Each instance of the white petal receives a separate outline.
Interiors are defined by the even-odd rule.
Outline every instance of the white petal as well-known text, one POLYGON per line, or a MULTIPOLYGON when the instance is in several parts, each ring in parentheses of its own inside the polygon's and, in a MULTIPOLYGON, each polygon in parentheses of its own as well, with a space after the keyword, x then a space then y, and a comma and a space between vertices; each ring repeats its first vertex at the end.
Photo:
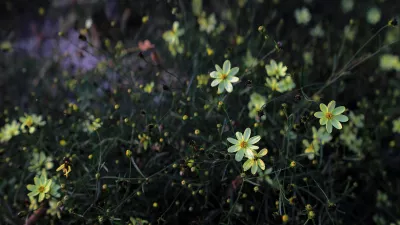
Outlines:
POLYGON ((239 143, 239 141, 235 139, 231 138, 227 138, 227 141, 233 144, 235 144, 239 143))
POLYGON ((217 72, 215 71, 214 71, 210 73, 210 76, 213 78, 217 78, 218 76, 217 72))
POLYGON ((247 142, 249 140, 251 133, 251 129, 250 128, 246 128, 244 134, 244 140, 247 142))
POLYGON ((219 83, 220 85, 221 79, 217 79, 213 80, 213 82, 211 84, 212 87, 217 86, 219 83))
POLYGON ((223 93, 224 89, 224 82, 220 82, 218 86, 218 94, 219 94, 223 93))
POLYGON ((231 64, 229 60, 226 60, 223 65, 223 72, 224 74, 228 74, 231 67, 231 64))
POLYGON ((232 77, 228 77, 228 81, 232 82, 230 83, 235 83, 239 81, 239 78, 234 76, 230 76, 232 77))
POLYGON ((233 87, 231 83, 228 81, 224 81, 224 85, 227 92, 229 92, 229 93, 233 91, 233 87))
POLYGON ((249 145, 250 144, 254 144, 260 141, 261 137, 259 136, 255 136, 251 138, 248 140, 249 145))
POLYGON ((236 75, 239 71, 239 68, 237 67, 232 68, 229 72, 228 75, 228 76, 232 76, 236 75))

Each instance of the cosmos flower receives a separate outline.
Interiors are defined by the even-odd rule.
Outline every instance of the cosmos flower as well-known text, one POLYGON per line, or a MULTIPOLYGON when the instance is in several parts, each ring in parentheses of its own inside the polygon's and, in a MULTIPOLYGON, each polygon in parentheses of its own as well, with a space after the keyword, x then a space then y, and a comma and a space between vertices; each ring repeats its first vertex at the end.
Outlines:
POLYGON ((342 129, 342 126, 340 122, 346 122, 348 121, 348 117, 344 115, 340 115, 345 111, 345 106, 342 106, 335 108, 335 101, 331 101, 326 107, 326 105, 321 103, 320 106, 321 111, 314 113, 314 116, 320 119, 320 121, 319 121, 321 125, 326 125, 326 128, 329 134, 330 133, 332 132, 332 126, 333 126, 338 129, 342 129))
POLYGON ((219 65, 215 65, 216 71, 214 71, 210 73, 210 77, 215 79, 211 84, 212 88, 218 85, 218 94, 220 94, 225 90, 230 93, 233 89, 232 83, 235 83, 239 81, 239 78, 235 76, 238 73, 239 69, 238 67, 231 68, 231 64, 229 60, 226 60, 223 65, 223 66, 222 70, 219 65))
POLYGON ((236 152, 235 159, 238 162, 242 160, 244 155, 248 158, 254 158, 254 155, 253 150, 259 149, 259 147, 255 145, 254 144, 260 141, 261 137, 259 136, 255 136, 251 138, 250 137, 251 133, 251 129, 250 128, 246 128, 244 134, 240 132, 236 132, 236 138, 238 139, 228 138, 227 141, 233 144, 234 145, 228 148, 228 152, 233 153, 231 152, 236 152))

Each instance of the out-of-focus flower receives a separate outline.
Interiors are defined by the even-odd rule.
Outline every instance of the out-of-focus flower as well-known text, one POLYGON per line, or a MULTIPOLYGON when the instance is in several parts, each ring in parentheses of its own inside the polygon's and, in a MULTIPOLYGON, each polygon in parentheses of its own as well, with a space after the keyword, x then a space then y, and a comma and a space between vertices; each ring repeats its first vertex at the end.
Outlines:
POLYGON ((249 113, 249 117, 251 118, 255 118, 256 117, 258 113, 261 109, 266 103, 266 98, 263 96, 257 93, 252 93, 250 96, 250 100, 248 104, 249 113))
POLYGON ((381 18, 381 12, 379 8, 373 7, 374 8, 370 8, 367 12, 366 18, 368 23, 372 24, 373 25, 379 22, 381 18))
POLYGON ((400 65, 399 56, 390 54, 385 54, 380 57, 380 68, 385 71, 395 70, 400 71, 400 65))
POLYGON ((199 29, 200 31, 204 31, 208 34, 210 34, 213 30, 214 32, 217 22, 214 13, 207 17, 204 11, 199 18, 197 20, 200 27, 199 29))
POLYGON ((294 13, 295 18, 298 24, 300 24, 307 25, 310 21, 312 16, 311 15, 310 11, 305 7, 304 7, 300 9, 296 9, 294 13))
POLYGON ((303 52, 303 59, 305 64, 308 65, 313 65, 313 52, 303 52))
POLYGON ((304 153, 308 156, 309 160, 313 160, 315 157, 315 155, 318 155, 319 147, 318 141, 314 140, 311 142, 310 142, 307 140, 303 140, 302 142, 305 148, 304 153))
POLYGON ((266 71, 269 76, 275 76, 277 78, 281 77, 286 75, 287 67, 283 65, 283 62, 276 63, 276 61, 274 60, 270 60, 270 64, 265 66, 266 71))
POLYGON ((352 111, 349 114, 350 119, 350 123, 356 127, 359 128, 363 128, 364 126, 364 120, 365 118, 363 114, 357 115, 359 116, 355 115, 352 111))
POLYGON ((154 82, 152 82, 151 83, 144 85, 146 86, 142 89, 147 93, 151 93, 153 90, 154 86, 154 82))
POLYGON ((314 37, 320 38, 324 36, 325 35, 325 31, 323 29, 321 24, 320 23, 318 24, 313 28, 310 31, 310 35, 314 37))
POLYGON ((59 202, 55 200, 51 200, 50 202, 49 200, 49 207, 46 212, 48 214, 52 216, 57 216, 60 220, 61 216, 61 212, 59 208, 57 202, 59 202))
POLYGON ((323 145, 328 142, 332 140, 332 136, 328 133, 324 127, 320 127, 318 130, 314 127, 312 127, 313 136, 313 140, 315 140, 323 145))
POLYGON ((200 74, 202 75, 199 75, 195 78, 197 78, 197 87, 206 86, 208 83, 210 76, 205 74, 200 74))
POLYGON ((354 41, 356 33, 357 33, 357 31, 355 27, 351 25, 346 25, 344 29, 344 35, 346 39, 350 41, 354 41))
POLYGON ((36 128, 36 126, 43 126, 47 123, 46 122, 42 120, 42 116, 38 116, 34 114, 30 115, 26 114, 25 115, 24 117, 20 117, 19 120, 21 123, 21 131, 24 133, 28 132, 32 134, 33 133, 35 132, 36 128))
POLYGON ((253 57, 250 50, 248 49, 246 53, 246 55, 244 59, 244 63, 245 67, 250 68, 255 66, 259 63, 258 62, 257 58, 253 57))
POLYGON ((144 40, 146 41, 139 41, 138 43, 138 47, 140 50, 140 51, 144 52, 151 49, 155 48, 155 45, 150 42, 149 40, 144 40))
POLYGON ((345 13, 352 11, 354 6, 354 0, 342 0, 341 3, 342 11, 345 13))
POLYGON ((286 76, 285 78, 278 82, 278 85, 280 92, 284 92, 293 90, 296 86, 291 77, 292 76, 286 76))
POLYGON ((44 168, 48 170, 52 169, 54 165, 52 161, 53 161, 53 158, 50 156, 46 156, 46 154, 45 153, 41 151, 42 152, 35 152, 34 151, 33 156, 30 162, 30 167, 29 165, 28 169, 33 172, 37 172, 41 171, 42 168, 44 168))
POLYGON ((173 24, 172 30, 167 31, 163 33, 163 39, 168 43, 168 47, 170 51, 173 56, 176 56, 177 53, 183 53, 183 44, 180 43, 179 37, 183 35, 184 33, 184 29, 179 29, 179 22, 175 21, 173 24))

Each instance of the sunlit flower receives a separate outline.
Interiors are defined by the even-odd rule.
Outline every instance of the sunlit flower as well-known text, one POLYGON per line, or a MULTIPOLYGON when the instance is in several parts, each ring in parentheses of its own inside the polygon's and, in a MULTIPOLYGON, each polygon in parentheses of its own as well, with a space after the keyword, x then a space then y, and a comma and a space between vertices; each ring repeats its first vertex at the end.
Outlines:
POLYGON ((345 111, 345 106, 342 106, 335 108, 335 101, 331 101, 327 106, 321 102, 320 107, 321 111, 314 113, 314 116, 320 119, 320 121, 319 121, 321 125, 326 125, 326 128, 329 134, 330 133, 332 132, 332 126, 333 126, 338 129, 342 129, 342 126, 340 122, 346 122, 348 121, 348 117, 344 115, 340 115, 345 111))
POLYGON ((238 73, 239 69, 238 67, 231 68, 231 64, 229 60, 226 60, 223 65, 223 66, 222 70, 221 67, 217 65, 215 65, 216 71, 214 71, 210 73, 210 77, 215 79, 211 84, 212 88, 213 87, 218 85, 218 94, 222 93, 225 90, 230 93, 233 89, 232 83, 235 83, 239 81, 239 78, 235 76, 238 73))
POLYGON ((253 158, 249 158, 243 165, 244 172, 250 169, 251 167, 251 172, 254 176, 258 170, 258 169, 265 170, 265 164, 261 158, 267 154, 268 152, 268 151, 265 147, 264 149, 257 153, 254 149, 253 151, 252 149, 254 157, 253 158))
POLYGON ((233 146, 229 147, 227 151, 231 153, 236 152, 235 159, 236 161, 240 161, 242 160, 244 155, 248 158, 254 158, 253 150, 259 149, 259 147, 255 145, 253 145, 260 141, 261 137, 259 136, 255 136, 251 138, 250 137, 251 133, 251 129, 250 128, 246 128, 244 134, 240 132, 236 132, 236 138, 238 139, 228 138, 227 141, 233 144, 233 146))
POLYGON ((27 196, 33 197, 39 195, 38 202, 42 202, 45 197, 45 194, 49 192, 52 182, 52 180, 47 178, 46 176, 42 174, 40 177, 34 177, 34 185, 31 184, 27 185, 27 189, 31 192, 27 194, 29 195, 27 196))
POLYGON ((332 140, 332 136, 328 133, 324 127, 320 127, 318 130, 314 127, 312 127, 313 137, 314 140, 316 140, 323 145, 328 142, 332 140))
POLYGON ((308 24, 312 17, 310 12, 307 8, 303 7, 303 8, 295 10, 294 15, 298 24, 304 24, 304 25, 308 24))
POLYGON ((367 20, 367 22, 374 25, 375 24, 379 22, 381 18, 381 12, 379 8, 373 7, 374 8, 370 8, 367 12, 367 16, 366 14, 367 20))
POLYGON ((307 140, 303 140, 302 142, 305 148, 304 152, 308 157, 309 160, 313 160, 315 157, 315 155, 318 155, 319 147, 318 141, 314 140, 311 143, 307 140))
POLYGON ((281 62, 280 62, 277 64, 275 60, 270 60, 270 64, 265 66, 266 71, 269 76, 275 76, 277 78, 282 77, 286 75, 287 67, 282 65, 284 64, 281 62))

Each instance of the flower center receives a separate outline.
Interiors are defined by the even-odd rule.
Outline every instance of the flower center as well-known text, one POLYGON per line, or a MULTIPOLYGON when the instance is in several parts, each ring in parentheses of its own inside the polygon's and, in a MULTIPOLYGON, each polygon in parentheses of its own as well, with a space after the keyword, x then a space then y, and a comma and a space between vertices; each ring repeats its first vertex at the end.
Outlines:
POLYGON ((240 143, 240 147, 242 148, 246 148, 247 146, 247 142, 243 141, 240 143))
POLYGON ((313 153, 314 151, 313 145, 310 145, 306 148, 305 153, 313 153))
POLYGON ((30 118, 27 118, 25 123, 27 124, 25 125, 29 127, 32 126, 33 122, 32 118, 28 117, 30 118))
POLYGON ((45 187, 44 186, 40 186, 38 189, 39 192, 42 193, 45 191, 45 187))
POLYGON ((327 112, 326 114, 325 112, 325 117, 329 120, 331 120, 333 118, 333 114, 331 112, 327 112))
POLYGON ((229 76, 226 74, 221 74, 221 79, 224 80, 229 76))

